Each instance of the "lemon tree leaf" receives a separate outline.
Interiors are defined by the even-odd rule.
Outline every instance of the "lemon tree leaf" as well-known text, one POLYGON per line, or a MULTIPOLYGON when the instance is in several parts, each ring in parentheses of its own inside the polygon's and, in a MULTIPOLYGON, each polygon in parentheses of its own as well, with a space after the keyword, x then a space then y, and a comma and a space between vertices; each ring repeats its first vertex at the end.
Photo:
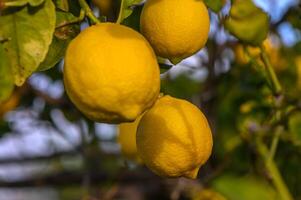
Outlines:
POLYGON ((55 2, 56 8, 60 9, 60 10, 68 12, 69 10, 69 4, 68 0, 56 0, 55 2))
POLYGON ((218 12, 221 10, 225 3, 225 1, 223 0, 204 0, 204 2, 206 5, 208 7, 213 11, 217 13, 218 12))
POLYGON ((13 90, 14 86, 14 80, 9 66, 7 57, 5 55, 5 50, 3 45, 0 41, 0 102, 4 101, 9 97, 13 90))
MULTIPOLYGON (((62 59, 65 53, 67 46, 72 39, 80 32, 80 29, 79 24, 72 24, 60 27, 55 30, 51 45, 50 46, 47 54, 45 59, 40 65, 38 69, 39 70, 41 71, 46 70, 54 66, 62 59)), ((77 19, 75 16, 70 13, 60 11, 56 11, 56 26, 59 26, 69 22, 77 19)))
POLYGON ((29 76, 37 69, 39 65, 44 59, 47 53, 50 44, 52 40, 53 33, 55 28, 55 6, 51 0, 45 0, 45 2, 39 6, 33 7, 28 5, 21 8, 7 9, 2 12, 0 18, 0 38, 8 39, 3 43, 5 50, 6 48, 5 55, 9 61, 9 66, 12 70, 14 81, 16 85, 22 85, 28 76, 29 76))
POLYGON ((123 20, 131 15, 133 11, 133 7, 132 6, 136 4, 138 4, 142 2, 142 0, 121 0, 119 15, 118 20, 120 22, 124 21, 123 20))
POLYGON ((273 188, 263 181, 259 179, 252 176, 249 176, 239 177, 227 174, 220 177, 219 177, 213 181, 213 188, 217 191, 221 193, 223 195, 228 199, 235 200, 255 200, 259 199, 272 200, 279 200, 279 198, 277 198, 276 194, 273 188))
POLYGON ((294 136, 300 141, 301 141, 301 112, 297 112, 299 113, 296 113, 289 118, 288 125, 290 133, 294 136))
POLYGON ((259 8, 255 6, 252 0, 235 0, 232 5, 230 11, 230 15, 226 18, 225 22, 225 26, 227 30, 237 38, 242 41, 246 43, 251 45, 256 46, 260 45, 266 38, 269 30, 269 18, 267 14, 259 8))
POLYGON ((45 0, 8 0, 7 2, 6 0, 6 5, 9 6, 24 6, 28 4, 31 6, 38 6, 42 4, 45 0))

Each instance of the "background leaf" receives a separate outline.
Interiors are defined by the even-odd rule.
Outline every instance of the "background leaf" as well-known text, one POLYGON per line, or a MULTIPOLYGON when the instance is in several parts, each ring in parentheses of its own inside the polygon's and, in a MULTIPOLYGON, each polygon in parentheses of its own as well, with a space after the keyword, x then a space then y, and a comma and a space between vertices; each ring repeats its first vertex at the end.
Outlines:
POLYGON ((17 85, 22 85, 28 76, 30 76, 38 67, 45 57, 52 39, 53 34, 55 27, 55 8, 53 2, 50 0, 46 0, 44 3, 37 7, 26 6, 26 7, 15 9, 6 9, 0 17, 0 38, 7 38, 7 41, 3 43, 4 47, 8 50, 4 54, 9 60, 10 67, 13 73, 16 86, 17 85))
POLYGON ((252 45, 257 46, 261 44, 267 37, 269 29, 269 19, 266 13, 261 10, 260 8, 256 7, 254 3, 250 0, 235 0, 230 10, 230 14, 225 21, 225 26, 229 32, 243 42, 252 45))
POLYGON ((233 200, 256 200, 260 199, 269 200, 277 200, 276 195, 273 189, 269 185, 262 181, 254 177, 250 176, 239 177, 231 175, 224 175, 214 180, 213 185, 214 188, 222 194, 228 199, 233 200))

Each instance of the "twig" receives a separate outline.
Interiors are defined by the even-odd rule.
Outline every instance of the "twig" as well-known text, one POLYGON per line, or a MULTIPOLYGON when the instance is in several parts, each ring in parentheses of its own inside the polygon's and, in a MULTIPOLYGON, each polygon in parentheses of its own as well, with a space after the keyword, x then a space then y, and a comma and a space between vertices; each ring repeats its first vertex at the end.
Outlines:
POLYGON ((98 24, 100 23, 100 20, 96 17, 91 9, 85 0, 79 0, 79 3, 81 7, 85 12, 85 14, 93 23, 98 24))
POLYGON ((264 161, 265 166, 268 171, 269 175, 271 176, 272 182, 280 195, 282 200, 293 200, 292 196, 289 191, 281 176, 281 175, 273 159, 270 159, 269 156, 270 154, 268 149, 265 144, 261 141, 258 137, 256 141, 258 153, 260 154, 264 161))

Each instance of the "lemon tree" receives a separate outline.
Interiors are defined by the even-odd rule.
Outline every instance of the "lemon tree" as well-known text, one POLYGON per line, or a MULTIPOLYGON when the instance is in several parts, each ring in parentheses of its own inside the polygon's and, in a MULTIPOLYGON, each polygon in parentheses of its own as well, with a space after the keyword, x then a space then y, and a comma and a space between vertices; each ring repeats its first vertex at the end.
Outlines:
POLYGON ((71 0, 0 0, 0 134, 1 152, 0 164, 6 171, 0 178, 0 185, 30 187, 52 184, 62 199, 267 199, 292 200, 301 197, 300 148, 301 144, 300 59, 301 52, 300 31, 300 9, 295 2, 274 3, 272 9, 263 1, 241 0, 71 0), (18 172, 11 177, 8 166, 17 165, 22 169, 28 162, 47 167, 29 174, 18 180, 18 172), (16 137, 22 141, 22 145, 13 145, 14 152, 22 152, 18 157, 10 157, 7 147, 14 143, 16 137), (31 144, 40 155, 23 155, 23 148, 31 144), (38 138, 28 137, 37 133, 44 135, 38 138), (135 162, 123 162, 125 158, 135 162), (41 142, 45 137, 48 142, 41 142))

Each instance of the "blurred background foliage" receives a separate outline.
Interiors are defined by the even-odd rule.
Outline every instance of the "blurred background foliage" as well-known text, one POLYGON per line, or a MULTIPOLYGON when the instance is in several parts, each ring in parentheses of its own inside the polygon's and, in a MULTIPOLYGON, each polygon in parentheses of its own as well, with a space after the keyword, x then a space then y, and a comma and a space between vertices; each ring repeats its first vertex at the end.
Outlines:
MULTIPOLYGON (((226 31, 222 25, 224 16, 229 13, 230 2, 210 1, 206 2, 214 12, 210 11, 211 21, 210 37, 205 49, 168 70, 163 70, 161 91, 172 96, 186 99, 199 106, 208 118, 214 134, 214 149, 210 160, 201 169, 197 180, 180 179, 164 179, 156 176, 141 164, 127 160, 120 154, 120 147, 117 141, 117 128, 113 125, 95 123, 83 117, 79 111, 73 106, 65 94, 62 79, 63 60, 51 69, 33 74, 22 87, 16 87, 10 98, 0 105, 0 199, 32 200, 37 199, 51 200, 62 199, 67 200, 80 199, 84 200, 105 199, 144 199, 245 200, 258 200, 281 199, 268 166, 265 162, 264 157, 265 148, 261 151, 258 145, 262 143, 269 147, 275 144, 274 135, 277 135, 278 147, 275 151, 274 161, 293 199, 301 199, 301 19, 301 8, 299 0, 267 0, 254 2, 270 15, 269 39, 271 47, 266 47, 267 51, 283 89, 284 96, 275 96, 267 79, 259 55, 252 54, 252 50, 244 50, 245 46, 226 31), (250 60, 244 57, 247 51, 253 56, 250 60)), ((134 6, 133 13, 121 23, 139 30, 139 16, 143 5, 134 6)), ((79 16, 79 6, 75 3, 71 7, 72 13, 79 16)), ((117 19, 113 11, 107 19, 112 20, 117 19)), ((164 61, 162 69, 171 67, 170 63, 164 61)), ((101 14, 97 8, 90 3, 97 15, 101 14)), ((63 50, 52 52, 61 54, 63 50)), ((59 36, 53 40, 59 41, 59 36)), ((84 23, 82 28, 88 25, 84 23)))

